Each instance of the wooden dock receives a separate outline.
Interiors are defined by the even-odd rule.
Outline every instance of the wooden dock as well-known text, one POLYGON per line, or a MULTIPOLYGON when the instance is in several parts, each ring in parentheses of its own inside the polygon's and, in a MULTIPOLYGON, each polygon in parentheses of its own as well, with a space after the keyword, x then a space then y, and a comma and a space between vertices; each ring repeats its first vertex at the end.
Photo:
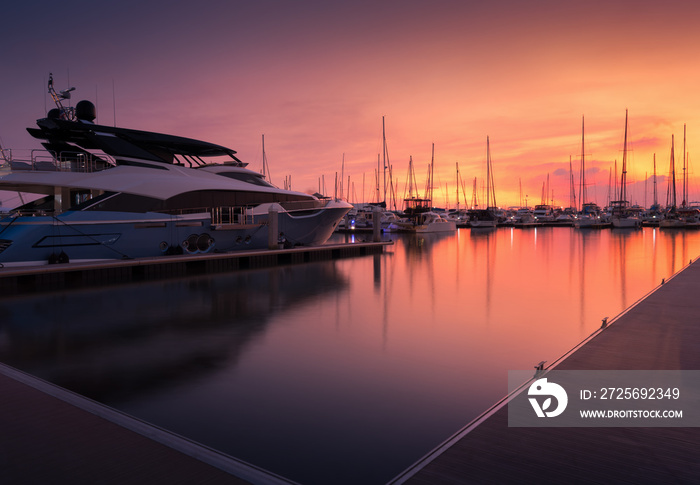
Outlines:
MULTIPOLYGON (((645 428, 533 428, 508 427, 508 409, 504 399, 432 452, 394 479, 391 484, 536 483, 540 484, 635 483, 698 483, 700 479, 700 428, 649 427, 645 428)), ((696 261, 593 335, 584 343, 551 366, 559 370, 700 370, 700 262, 696 261)))
POLYGON ((197 483, 208 484, 253 484, 290 485, 290 481, 144 422, 9 367, 0 365, 0 481, 10 484, 30 483, 111 484, 197 483))
POLYGON ((383 253, 384 246, 391 245, 390 241, 321 245, 312 247, 299 247, 287 249, 241 251, 192 255, 179 255, 132 259, 16 267, 0 267, 0 293, 8 294, 49 289, 79 287, 187 276, 248 269, 255 269, 285 264, 293 264, 383 253))

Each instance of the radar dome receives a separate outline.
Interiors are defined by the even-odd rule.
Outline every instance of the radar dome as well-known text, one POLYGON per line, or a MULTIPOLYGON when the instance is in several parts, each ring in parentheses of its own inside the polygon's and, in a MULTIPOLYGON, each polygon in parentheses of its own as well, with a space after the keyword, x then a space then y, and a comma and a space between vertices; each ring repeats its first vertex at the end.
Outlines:
POLYGON ((96 119, 96 110, 95 105, 91 102, 86 100, 82 100, 77 103, 75 110, 76 118, 80 120, 92 122, 96 119))

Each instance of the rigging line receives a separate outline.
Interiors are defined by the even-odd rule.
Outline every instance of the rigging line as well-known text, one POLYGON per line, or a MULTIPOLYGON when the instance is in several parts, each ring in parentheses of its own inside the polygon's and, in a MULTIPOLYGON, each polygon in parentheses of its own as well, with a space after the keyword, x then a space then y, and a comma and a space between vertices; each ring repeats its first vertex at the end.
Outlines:
POLYGON ((73 226, 64 221, 60 220, 57 216, 52 216, 53 219, 58 222, 75 231, 81 235, 88 238, 92 240, 98 244, 103 246, 115 252, 120 255, 125 259, 134 259, 126 254, 116 249, 111 247, 103 242, 96 239, 94 237, 84 233, 77 229, 73 226))
POLYGON ((10 222, 1 230, 0 231, 0 235, 12 225, 20 216, 16 213, 15 213, 10 216, 11 218, 10 222))

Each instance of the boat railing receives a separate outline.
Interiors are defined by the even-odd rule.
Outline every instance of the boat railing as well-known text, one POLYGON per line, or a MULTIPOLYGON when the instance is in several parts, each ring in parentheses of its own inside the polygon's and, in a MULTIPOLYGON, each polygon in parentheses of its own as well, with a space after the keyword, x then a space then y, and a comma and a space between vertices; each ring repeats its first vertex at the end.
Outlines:
POLYGON ((253 206, 220 206, 216 207, 195 207, 184 209, 157 211, 159 212, 172 215, 180 215, 210 213, 211 219, 213 225, 229 225, 252 224, 260 224, 262 219, 260 215, 254 215, 252 210, 253 206))
POLYGON ((12 171, 45 171, 78 172, 86 173, 100 171, 115 165, 114 159, 107 155, 95 155, 86 152, 72 151, 67 151, 57 152, 50 150, 32 149, 28 157, 16 158, 12 156, 12 152, 8 150, 3 150, 3 157, 9 164, 12 171))
POLYGON ((244 224, 257 224, 261 223, 261 216, 256 216, 253 212, 253 206, 220 206, 211 209, 212 219, 212 224, 217 225, 244 224))
POLYGON ((52 216, 56 214, 56 211, 51 209, 36 209, 27 208, 23 209, 13 209, 8 212, 17 217, 37 217, 52 216))
POLYGON ((0 157, 2 161, 0 161, 0 165, 4 165, 5 164, 3 162, 10 164, 9 163, 12 159, 12 150, 10 149, 5 149, 0 146, 0 157))
MULTIPOLYGON (((230 206, 202 207, 162 211, 169 214, 179 215, 199 213, 210 213, 213 226, 215 225, 266 224, 268 212, 260 213, 255 211, 256 205, 248 205, 246 206, 230 206)), ((322 208, 326 202, 315 200, 301 201, 281 202, 280 204, 285 212, 291 213, 296 212, 315 210, 322 208)))
MULTIPOLYGON (((207 211, 212 213, 212 224, 256 224, 265 223, 267 212, 263 215, 254 211, 255 206, 220 206, 207 211)), ((307 201, 291 201, 279 203, 286 213, 290 213, 317 210, 321 208, 325 205, 325 201, 312 200, 307 201)))

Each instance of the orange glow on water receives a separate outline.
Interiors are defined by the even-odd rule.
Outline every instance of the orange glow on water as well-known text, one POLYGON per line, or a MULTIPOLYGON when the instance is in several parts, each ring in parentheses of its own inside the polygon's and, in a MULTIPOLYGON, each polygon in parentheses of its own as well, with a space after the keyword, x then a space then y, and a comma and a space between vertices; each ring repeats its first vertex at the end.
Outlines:
POLYGON ((387 350, 406 352, 405 358, 423 348, 451 348, 450 352, 430 353, 430 359, 446 359, 443 365, 458 365, 448 360, 458 356, 461 365, 474 365, 497 356, 509 368, 526 368, 538 357, 553 360, 598 328, 602 318, 615 316, 700 254, 700 233, 664 232, 649 228, 636 232, 598 231, 577 231, 567 228, 503 229, 494 231, 459 230, 457 236, 402 237, 387 262, 366 270, 382 271, 381 283, 376 281, 371 293, 356 299, 374 304, 353 306, 353 321, 384 321, 382 336, 387 350), (401 342, 393 342, 394 334, 401 342))
POLYGON ((531 370, 541 360, 551 363, 600 327, 602 318, 615 316, 700 254, 700 232, 666 231, 660 229, 579 231, 569 228, 551 227, 531 229, 460 230, 450 235, 391 235, 394 243, 381 254, 129 284, 8 296, 0 299, 0 358, 6 363, 206 445, 302 483, 338 483, 338 470, 345 470, 342 483, 385 483, 502 398, 508 391, 508 371, 531 370))

